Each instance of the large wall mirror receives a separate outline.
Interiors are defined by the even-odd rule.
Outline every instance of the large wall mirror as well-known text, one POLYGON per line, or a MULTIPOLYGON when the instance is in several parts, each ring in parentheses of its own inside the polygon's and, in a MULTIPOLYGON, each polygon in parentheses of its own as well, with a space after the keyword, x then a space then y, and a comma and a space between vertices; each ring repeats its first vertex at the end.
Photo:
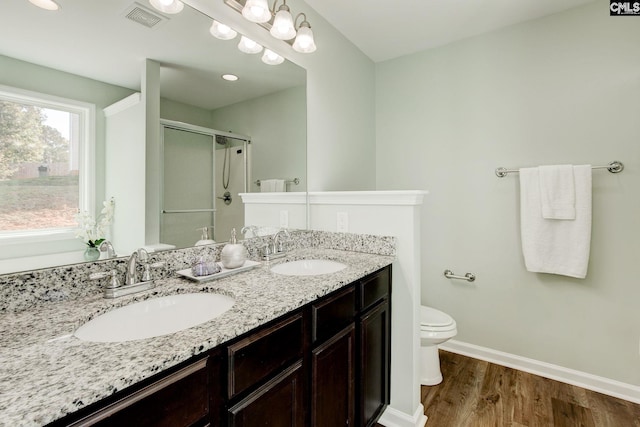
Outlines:
MULTIPOLYGON (((95 192, 91 195, 96 206, 109 197, 105 188, 105 170, 113 165, 106 165, 106 122, 104 109, 141 90, 144 62, 149 59, 160 64, 160 117, 167 128, 174 160, 180 153, 180 144, 192 144, 192 129, 211 130, 212 174, 216 187, 228 180, 239 179, 233 165, 246 165, 245 182, 233 192, 262 192, 258 182, 269 179, 287 179, 287 192, 306 192, 306 70, 288 61, 278 65, 267 65, 261 61, 261 54, 249 55, 237 50, 239 38, 229 41, 218 40, 209 33, 213 18, 185 2, 185 8, 178 14, 166 14, 155 10, 147 0, 72 1, 58 0, 61 9, 55 12, 40 9, 26 0, 11 0, 0 5, 0 85, 75 100, 96 105, 95 132, 95 192), (222 74, 235 74, 240 78, 233 83, 222 79, 222 74), (224 167, 225 154, 232 167, 231 174, 224 167), (176 129, 181 127, 187 137, 176 136, 176 129)), ((63 244, 44 242, 39 245, 49 265, 64 264, 63 257, 47 254, 82 250, 82 242, 71 239, 63 244)), ((7 245, 0 241, 0 260, 33 255, 32 247, 13 244, 7 245)), ((221 217, 230 218, 229 209, 241 207, 242 200, 233 193, 231 205, 224 204, 224 194, 213 194, 221 217)), ((214 219, 199 219, 197 224, 187 226, 193 234, 176 245, 187 246, 200 238, 200 227, 211 226, 214 219)), ((228 226, 221 226, 212 237, 221 242, 228 238, 228 226)), ((127 212, 118 211, 116 199, 115 221, 126 221, 127 212)), ((179 174, 180 165, 173 165, 170 174, 179 174)), ((200 187, 200 182, 190 182, 194 189, 200 187)), ((121 173, 126 180, 128 171, 124 168, 121 173)))

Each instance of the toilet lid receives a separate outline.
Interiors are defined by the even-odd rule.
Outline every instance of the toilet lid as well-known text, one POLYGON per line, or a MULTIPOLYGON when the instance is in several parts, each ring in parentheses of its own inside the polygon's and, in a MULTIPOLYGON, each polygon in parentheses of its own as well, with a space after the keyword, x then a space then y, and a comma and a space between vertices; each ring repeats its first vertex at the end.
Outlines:
POLYGON ((421 326, 429 326, 438 327, 447 326, 453 324, 454 320, 447 314, 443 312, 433 308, 425 306, 421 306, 421 326))

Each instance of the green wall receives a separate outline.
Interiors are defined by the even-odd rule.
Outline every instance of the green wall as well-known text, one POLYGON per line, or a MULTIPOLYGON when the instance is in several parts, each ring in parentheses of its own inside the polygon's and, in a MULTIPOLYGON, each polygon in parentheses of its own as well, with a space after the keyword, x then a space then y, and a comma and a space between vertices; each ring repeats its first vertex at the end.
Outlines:
POLYGON ((283 178, 300 178, 300 185, 288 185, 288 191, 306 191, 307 116, 305 87, 301 86, 282 91, 214 110, 211 115, 214 129, 251 136, 251 162, 252 182, 249 189, 253 192, 260 190, 253 182, 258 179, 283 178))
POLYGON ((428 189, 422 216, 422 302, 451 314, 458 323, 458 340, 632 384, 640 385, 639 355, 640 323, 640 288, 632 277, 640 255, 640 196, 640 153, 638 115, 640 108, 639 20, 610 17, 599 1, 587 6, 376 65, 376 189, 428 189), (621 160, 627 168, 617 176, 601 170, 593 173, 593 220, 590 265, 586 280, 527 272, 522 259, 519 217, 519 181, 516 173, 498 179, 493 170, 499 166, 510 168, 548 164, 606 164, 613 160, 621 160), (478 278, 472 285, 443 278, 445 268, 460 274, 472 271, 478 278))

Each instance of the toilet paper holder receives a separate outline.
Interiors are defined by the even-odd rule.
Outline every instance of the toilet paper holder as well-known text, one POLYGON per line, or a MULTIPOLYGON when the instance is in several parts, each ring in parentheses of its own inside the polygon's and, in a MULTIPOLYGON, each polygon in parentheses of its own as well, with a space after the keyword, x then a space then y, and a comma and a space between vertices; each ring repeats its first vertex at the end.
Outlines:
POLYGON ((444 271, 444 276, 449 279, 456 279, 467 280, 465 281, 471 282, 475 281, 476 277, 475 275, 471 273, 466 273, 464 276, 456 275, 450 270, 448 269, 444 271))

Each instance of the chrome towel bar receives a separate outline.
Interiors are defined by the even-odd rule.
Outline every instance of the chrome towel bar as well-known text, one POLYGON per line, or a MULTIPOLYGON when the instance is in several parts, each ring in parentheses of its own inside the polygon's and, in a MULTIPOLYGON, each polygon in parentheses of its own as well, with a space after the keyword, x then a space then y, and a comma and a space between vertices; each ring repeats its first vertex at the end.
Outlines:
MULTIPOLYGON (((294 183, 292 184, 298 185, 300 181, 299 178, 295 178, 290 180, 285 180, 285 184, 289 184, 294 183)), ((261 180, 257 180, 253 182, 258 186, 261 186, 261 180)))
POLYGON ((449 279, 458 279, 465 280, 469 282, 471 282, 475 281, 476 277, 475 275, 471 273, 467 273, 463 276, 455 275, 452 271, 448 269, 444 271, 444 276, 449 279))
POLYGON ((165 214, 186 213, 190 213, 211 212, 216 212, 216 209, 185 209, 183 210, 162 210, 162 213, 165 214))
MULTIPOLYGON (((592 166, 592 169, 607 169, 611 173, 621 173, 624 169, 624 164, 619 161, 611 161, 608 165, 596 166, 592 166)), ((495 171, 496 176, 501 178, 505 176, 510 173, 518 173, 520 169, 507 169, 503 167, 498 167, 495 171)))

